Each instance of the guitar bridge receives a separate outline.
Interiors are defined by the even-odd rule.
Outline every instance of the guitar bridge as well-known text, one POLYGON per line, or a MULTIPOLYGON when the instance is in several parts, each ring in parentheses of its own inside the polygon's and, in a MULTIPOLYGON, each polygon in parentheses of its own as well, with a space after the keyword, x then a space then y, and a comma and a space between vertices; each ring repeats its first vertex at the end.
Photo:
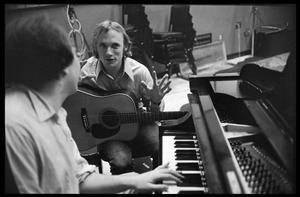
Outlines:
POLYGON ((88 118, 86 108, 81 108, 81 117, 83 125, 87 133, 91 132, 91 128, 90 127, 88 118))

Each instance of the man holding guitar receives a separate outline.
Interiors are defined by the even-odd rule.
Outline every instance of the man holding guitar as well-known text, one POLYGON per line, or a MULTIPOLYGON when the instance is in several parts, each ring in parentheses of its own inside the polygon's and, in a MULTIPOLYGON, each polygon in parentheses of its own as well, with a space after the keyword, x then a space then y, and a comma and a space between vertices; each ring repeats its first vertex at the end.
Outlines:
MULTIPOLYGON (((88 59, 86 63, 81 70, 81 83, 90 85, 92 87, 107 91, 126 90, 133 92, 138 101, 137 109, 141 109, 148 102, 149 106, 148 109, 153 112, 162 111, 164 107, 163 98, 167 93, 171 91, 170 85, 171 81, 168 81, 167 73, 162 79, 159 84, 154 70, 151 75, 148 68, 140 63, 130 58, 131 54, 131 48, 132 44, 123 27, 116 22, 106 20, 96 26, 93 37, 93 48, 94 56, 88 59)), ((112 174, 119 174, 132 171, 134 163, 132 158, 147 156, 151 156, 155 161, 158 156, 159 146, 158 125, 154 121, 150 123, 139 123, 139 131, 136 137, 130 141, 122 140, 115 140, 111 139, 100 144, 99 148, 102 159, 109 162, 112 174)), ((118 102, 122 103, 122 99, 118 102)))
MULTIPOLYGON (((62 106, 63 101, 78 90, 78 82, 80 75, 80 64, 70 43, 67 33, 53 21, 51 21, 44 17, 27 17, 23 15, 5 26, 5 81, 14 85, 6 88, 5 93, 5 147, 6 151, 5 162, 5 191, 16 193, 115 193, 127 191, 165 191, 169 187, 164 184, 156 184, 157 181, 166 180, 181 182, 182 175, 168 168, 167 163, 158 167, 152 171, 141 174, 132 172, 120 175, 105 175, 97 173, 96 166, 88 164, 86 160, 81 156, 70 130, 66 121, 67 112, 62 106)), ((162 93, 154 98, 160 101, 162 93)))

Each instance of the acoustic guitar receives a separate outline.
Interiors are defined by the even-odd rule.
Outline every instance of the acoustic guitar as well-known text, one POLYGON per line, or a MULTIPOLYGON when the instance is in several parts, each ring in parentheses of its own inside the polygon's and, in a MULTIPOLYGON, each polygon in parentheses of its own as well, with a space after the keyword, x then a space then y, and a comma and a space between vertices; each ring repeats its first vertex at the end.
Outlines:
POLYGON ((117 92, 97 91, 94 89, 83 87, 79 87, 78 91, 73 95, 67 98, 63 105, 67 112, 67 122, 72 133, 72 136, 76 142, 80 151, 84 151, 90 149, 107 140, 116 140, 129 141, 135 138, 139 130, 139 123, 146 123, 155 121, 177 119, 184 117, 189 116, 189 112, 181 111, 159 112, 155 113, 151 112, 139 112, 137 109, 137 100, 135 96, 132 92, 125 91, 117 92))

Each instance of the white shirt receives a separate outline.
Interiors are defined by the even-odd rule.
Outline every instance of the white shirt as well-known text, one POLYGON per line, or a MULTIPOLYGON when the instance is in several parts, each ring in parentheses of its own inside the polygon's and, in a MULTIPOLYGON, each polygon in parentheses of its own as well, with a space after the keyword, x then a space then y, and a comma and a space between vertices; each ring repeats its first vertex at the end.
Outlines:
POLYGON ((36 92, 20 85, 19 87, 7 88, 5 95, 5 126, 6 148, 13 175, 20 193, 79 193, 79 183, 83 181, 92 172, 96 172, 96 166, 88 164, 86 160, 80 156, 77 146, 72 137, 66 121, 66 111, 62 108, 56 111, 36 92))

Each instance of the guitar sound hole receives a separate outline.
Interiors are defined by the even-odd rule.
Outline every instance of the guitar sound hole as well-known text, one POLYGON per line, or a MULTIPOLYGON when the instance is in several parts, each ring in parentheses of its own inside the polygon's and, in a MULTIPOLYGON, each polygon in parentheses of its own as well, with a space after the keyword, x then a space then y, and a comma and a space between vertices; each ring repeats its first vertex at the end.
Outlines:
POLYGON ((117 113, 113 111, 107 111, 103 113, 102 116, 102 120, 103 124, 109 127, 113 127, 119 125, 119 117, 117 113))

